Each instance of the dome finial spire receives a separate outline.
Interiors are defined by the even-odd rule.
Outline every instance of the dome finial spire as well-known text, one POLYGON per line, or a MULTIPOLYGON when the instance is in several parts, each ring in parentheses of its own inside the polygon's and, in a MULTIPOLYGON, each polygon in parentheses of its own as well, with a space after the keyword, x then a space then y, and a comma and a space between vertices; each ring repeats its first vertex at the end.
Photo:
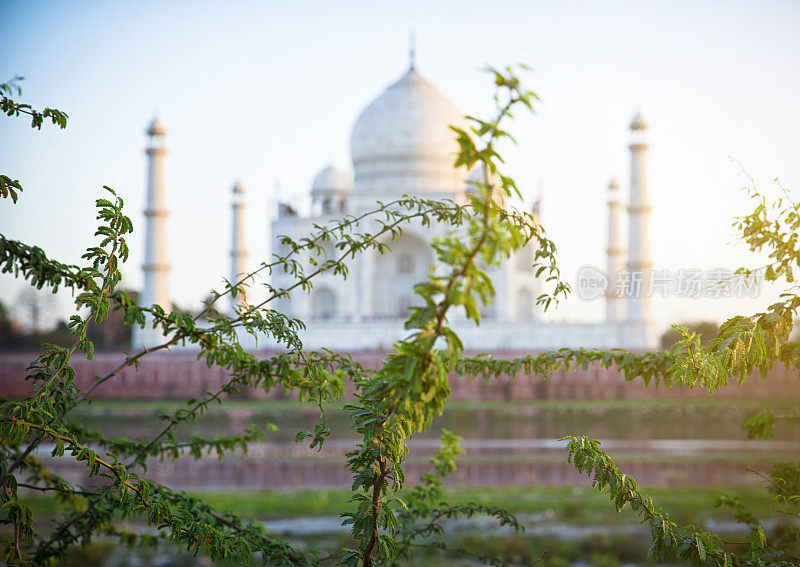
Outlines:
POLYGON ((409 69, 411 70, 415 69, 416 59, 416 34, 414 30, 409 31, 409 69))

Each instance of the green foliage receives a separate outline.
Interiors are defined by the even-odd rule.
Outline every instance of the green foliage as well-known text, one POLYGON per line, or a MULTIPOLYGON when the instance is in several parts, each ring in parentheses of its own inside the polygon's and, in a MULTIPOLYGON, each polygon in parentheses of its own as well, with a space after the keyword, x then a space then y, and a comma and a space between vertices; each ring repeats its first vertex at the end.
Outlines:
POLYGON ((799 345, 788 342, 794 316, 800 306, 800 297, 786 296, 783 301, 770 306, 767 311, 749 316, 736 316, 723 323, 715 337, 703 344, 699 334, 693 333, 678 325, 673 326, 683 337, 668 350, 634 353, 618 349, 607 351, 592 349, 563 349, 508 360, 482 355, 459 360, 457 370, 465 375, 490 379, 503 374, 515 376, 521 372, 547 377, 559 370, 579 367, 586 369, 594 363, 603 368, 616 367, 627 380, 642 379, 645 385, 673 387, 706 388, 710 394, 728 385, 731 377, 742 385, 757 370, 764 377, 777 361, 794 368, 800 367, 800 359, 794 355, 799 345))
POLYGON ((484 515, 494 518, 500 526, 510 526, 518 533, 524 532, 524 527, 515 516, 502 508, 471 502, 465 504, 453 505, 446 502, 442 488, 442 481, 456 470, 456 459, 463 451, 460 446, 461 438, 444 429, 441 438, 441 448, 429 459, 433 471, 422 476, 419 484, 411 489, 397 513, 397 526, 392 536, 395 542, 394 556, 390 558, 393 565, 400 559, 410 559, 412 546, 420 545, 417 540, 423 539, 426 547, 460 555, 466 555, 496 565, 506 565, 505 555, 501 554, 490 556, 478 553, 466 547, 448 545, 441 522, 448 519, 470 518, 476 515, 484 515))
POLYGON ((736 565, 796 565, 798 560, 796 556, 768 544, 763 527, 741 505, 736 499, 718 499, 716 505, 727 505, 736 509, 736 518, 750 526, 750 536, 746 544, 748 548, 745 553, 735 553, 726 549, 725 543, 720 537, 697 526, 679 526, 650 499, 641 494, 634 479, 618 469, 609 456, 600 449, 600 443, 586 437, 568 437, 567 451, 569 460, 579 471, 592 477, 592 486, 601 491, 607 491, 612 504, 618 512, 629 506, 650 527, 652 543, 647 559, 657 561, 679 559, 692 565, 717 565, 721 566, 736 565))
MULTIPOLYGON (((529 106, 533 94, 523 90, 510 70, 495 74, 500 92, 509 94, 498 106, 498 118, 490 123, 476 122, 472 132, 484 144, 479 148, 461 131, 463 151, 471 165, 479 161, 486 167, 485 183, 467 206, 445 201, 404 197, 357 217, 349 216, 325 226, 315 226, 311 236, 298 240, 282 237, 282 252, 238 282, 228 282, 222 291, 214 293, 199 315, 166 311, 158 305, 141 306, 119 288, 119 266, 129 256, 125 237, 134 228, 123 212, 124 202, 108 187, 110 198, 98 199, 98 242, 83 255, 84 266, 69 265, 47 257, 41 249, 3 237, 0 241, 0 267, 40 289, 66 287, 76 292, 76 314, 70 318, 71 347, 50 346, 30 365, 28 379, 36 391, 28 400, 5 402, 0 409, 3 460, 0 474, 3 522, 14 526, 14 537, 5 544, 5 560, 11 563, 40 563, 62 556, 75 544, 87 545, 96 535, 112 536, 127 544, 153 544, 157 541, 113 527, 115 518, 137 518, 156 529, 160 537, 183 545, 192 553, 244 561, 259 552, 264 562, 280 564, 314 564, 318 560, 266 535, 259 526, 213 510, 200 501, 145 479, 148 459, 199 458, 211 452, 221 458, 232 451, 243 451, 264 432, 250 427, 240 435, 206 438, 196 435, 181 443, 175 438, 175 427, 199 419, 210 406, 247 388, 282 388, 318 406, 321 420, 311 431, 299 431, 296 440, 319 448, 329 435, 324 405, 342 394, 345 379, 356 383, 358 403, 349 408, 355 429, 364 435, 364 442, 348 455, 348 465, 354 473, 354 501, 361 504, 352 517, 353 531, 362 546, 344 562, 390 561, 397 553, 396 537, 407 547, 413 543, 411 521, 426 509, 435 519, 488 513, 519 528, 512 516, 488 506, 434 506, 433 495, 441 493, 436 476, 427 476, 410 509, 393 493, 403 485, 403 464, 411 431, 421 431, 442 408, 449 391, 447 377, 463 347, 445 317, 451 307, 460 307, 478 323, 477 301, 489 302, 495 292, 483 267, 494 265, 533 239, 540 245, 536 260, 542 260, 556 290, 540 299, 547 303, 568 289, 560 280, 553 256, 555 248, 531 216, 501 207, 492 197, 498 189, 509 195, 515 188, 512 179, 501 176, 502 188, 489 185, 489 172, 496 174, 498 157, 492 146, 497 139, 508 135, 497 126, 517 102, 529 106), (385 254, 409 222, 449 224, 453 232, 432 244, 438 260, 450 270, 434 274, 415 288, 425 304, 413 310, 406 327, 414 331, 377 372, 366 371, 345 354, 305 351, 297 333, 305 324, 269 308, 272 301, 310 290, 317 275, 327 273, 347 277, 347 261, 369 249, 385 254), (220 389, 162 416, 164 428, 147 440, 113 439, 68 420, 68 413, 91 397, 94 390, 150 353, 177 345, 194 344, 202 361, 225 369, 230 378, 220 389), (78 351, 91 360, 94 349, 88 327, 106 319, 116 310, 126 324, 157 327, 165 337, 163 344, 128 355, 117 367, 97 378, 86 391, 78 390, 70 360, 78 351), (23 475, 26 488, 56 492, 73 509, 48 537, 35 532, 32 512, 18 493, 18 475, 23 475), (70 458, 86 467, 87 475, 106 479, 99 490, 80 490, 47 469, 31 453, 45 439, 53 445, 52 458, 70 458), (237 296, 260 275, 276 271, 288 273, 294 282, 283 289, 266 284, 269 297, 257 305, 241 304, 233 318, 218 312, 216 304, 225 295, 237 296), (287 351, 261 360, 241 349, 238 334, 269 335, 285 346, 287 351), (395 506, 412 514, 398 523, 395 506), (358 232, 366 219, 375 230, 358 232), (443 351, 435 348, 440 338, 447 344, 443 351)), ((29 114, 36 129, 47 119, 63 128, 67 115, 49 108, 41 112, 4 96, 1 108, 9 115, 29 114)), ((453 470, 457 451, 450 436, 434 461, 437 476, 453 470)), ((16 202, 21 185, 4 177, 4 195, 16 202)), ((3 85, 4 95, 21 94, 16 82, 3 85)))
MULTIPOLYGON (((682 323, 680 326, 684 328, 689 332, 699 334, 702 344, 706 344, 710 339, 716 336, 719 325, 716 323, 708 321, 702 321, 695 323, 682 323)), ((672 326, 660 336, 660 344, 661 348, 667 350, 682 338, 682 334, 672 326)))
POLYGON ((499 172, 500 159, 494 147, 498 139, 509 136, 500 126, 518 103, 531 107, 535 94, 523 88, 510 68, 502 72, 491 69, 498 91, 495 97, 497 112, 491 122, 470 118, 474 125, 469 132, 454 127, 461 150, 455 166, 470 168, 478 164, 484 176, 466 208, 464 226, 431 243, 438 262, 446 269, 430 273, 427 281, 416 284, 414 291, 422 299, 422 305, 413 309, 405 325, 413 334, 395 344, 395 352, 389 354, 382 368, 373 375, 356 378, 356 403, 346 406, 361 441, 354 450, 347 453, 347 465, 353 476, 351 504, 356 508, 343 516, 360 547, 346 550, 338 562, 342 565, 370 565, 394 561, 400 551, 390 533, 400 530, 397 511, 408 508, 395 494, 405 483, 403 466, 409 450, 407 443, 414 433, 421 433, 442 410, 450 392, 448 376, 460 359, 464 345, 447 323, 447 314, 453 308, 462 308, 468 318, 479 324, 478 302, 488 303, 494 295, 494 288, 483 266, 496 265, 532 240, 539 242, 537 258, 551 261, 546 267, 555 283, 553 295, 541 300, 546 305, 556 296, 566 293, 566 285, 560 282, 552 253, 554 246, 547 240, 533 217, 520 213, 511 215, 498 203, 497 192, 509 197, 516 189, 514 181, 499 172), (500 187, 493 183, 495 176, 500 180, 500 187), (443 349, 434 348, 441 340, 443 349))
MULTIPOLYGON (((31 117, 31 127, 40 130, 44 122, 48 119, 62 129, 66 128, 68 115, 60 110, 48 108, 39 111, 26 104, 16 103, 9 97, 22 95, 20 83, 24 78, 20 76, 16 76, 5 83, 0 83, 0 110, 8 116, 18 116, 22 113, 31 117)), ((0 198, 10 198, 14 204, 18 201, 19 193, 24 190, 19 181, 4 174, 0 174, 0 198)))
MULTIPOLYGON (((672 326, 681 336, 668 350, 643 353, 573 349, 524 356, 513 360, 501 360, 485 355, 461 359, 456 366, 459 373, 488 380, 503 374, 515 376, 522 372, 547 378, 558 370, 597 365, 603 368, 616 367, 627 380, 641 379, 646 386, 706 388, 710 394, 728 385, 731 378, 741 385, 757 371, 763 379, 776 362, 796 370, 800 367, 800 346, 789 339, 800 303, 795 286, 764 312, 748 316, 739 315, 727 320, 709 339, 678 325, 672 326)), ((732 508, 735 518, 749 525, 751 530, 745 554, 729 549, 719 537, 693 526, 679 527, 637 491, 634 480, 619 471, 608 456, 599 449, 599 443, 587 438, 570 437, 568 447, 569 457, 577 469, 593 476, 593 486, 600 490, 608 489, 617 510, 629 505, 650 525, 653 544, 650 554, 651 559, 676 558, 698 565, 797 565, 800 559, 793 551, 800 537, 796 524, 774 544, 768 542, 764 529, 757 519, 734 498, 719 498, 717 505, 732 508)), ((771 203, 750 182, 747 192, 756 202, 756 210, 750 215, 735 220, 734 226, 742 233, 742 239, 753 252, 767 251, 771 261, 765 268, 765 279, 773 283, 783 279, 792 287, 794 281, 793 270, 800 265, 800 251, 797 247, 800 207, 780 184, 781 196, 771 203)), ((779 463, 767 474, 756 471, 772 494, 775 506, 791 518, 798 518, 797 504, 800 500, 797 463, 779 463)), ((765 410, 744 420, 743 427, 751 438, 770 438, 777 423, 789 423, 799 418, 795 411, 780 416, 765 410)), ((752 270, 740 269, 739 273, 750 274, 752 270)))
MULTIPOLYGON (((495 291, 487 272, 529 243, 535 250, 535 273, 553 287, 536 300, 546 309, 569 292, 555 262, 555 246, 533 216, 508 208, 503 202, 518 191, 514 180, 503 174, 497 143, 513 139, 504 125, 519 106, 532 110, 538 96, 524 88, 511 68, 489 70, 496 87, 496 114, 487 120, 470 117, 470 130, 453 128, 461 150, 454 167, 480 168, 484 178, 466 204, 406 196, 368 212, 319 225, 304 239, 281 238, 281 251, 250 274, 214 293, 200 313, 168 312, 159 305, 141 306, 120 288, 120 266, 128 257, 126 238, 133 228, 121 198, 110 188, 96 201, 98 228, 80 267, 49 259, 41 249, 0 236, 0 268, 40 289, 68 288, 76 294, 75 311, 68 324, 70 346, 46 344, 26 372, 35 392, 28 399, 0 404, 0 521, 14 530, 2 544, 5 563, 38 565, 63 559, 72 547, 89 545, 96 537, 113 538, 125 545, 155 545, 165 539, 197 555, 244 564, 259 556, 265 565, 322 565, 316 550, 304 551, 265 534, 261 525, 212 508, 199 498, 171 490, 145 477, 150 459, 201 458, 210 454, 221 458, 263 437, 264 431, 250 426, 239 434, 177 440, 176 428, 202 418, 209 408, 246 389, 285 390, 319 409, 319 422, 296 435, 296 441, 317 450, 330 435, 325 408, 343 394, 345 380, 355 385, 355 400, 343 406, 359 439, 345 457, 353 479, 348 510, 341 515, 356 544, 337 553, 338 564, 348 566, 390 564, 412 557, 416 547, 445 551, 442 520, 487 515, 519 532, 523 527, 512 514, 500 508, 482 503, 450 504, 442 490, 442 481, 455 470, 460 438, 445 430, 441 448, 431 457, 432 470, 408 489, 404 469, 412 436, 425 431, 448 403, 451 373, 487 379, 524 372, 545 378, 562 369, 615 366, 628 380, 641 379, 648 386, 706 388, 710 394, 734 380, 740 384, 778 363, 800 369, 800 346, 789 340, 800 298, 791 292, 760 314, 730 318, 709 338, 675 325, 679 337, 668 350, 639 353, 568 348, 506 360, 484 355, 464 357, 462 343, 447 321, 452 309, 462 310, 468 319, 480 324, 480 304, 491 302, 495 291), (366 250, 384 254, 409 223, 449 225, 449 232, 431 243, 438 267, 413 288, 421 303, 412 309, 405 326, 410 332, 374 371, 359 366, 348 354, 305 350, 298 334, 306 325, 274 309, 275 301, 310 291, 317 276, 325 273, 347 278, 348 262, 366 250), (154 436, 136 440, 112 438, 70 420, 69 413, 90 399, 95 389, 150 354, 177 345, 193 345, 200 361, 225 370, 229 379, 218 389, 161 415, 163 426, 154 436), (94 355, 90 325, 106 321, 113 311, 126 325, 157 328, 165 338, 160 345, 129 354, 82 392, 76 385, 72 357, 94 355), (68 510, 48 534, 38 532, 33 513, 18 489, 52 492, 68 510), (215 307, 224 296, 238 297, 260 277, 279 271, 290 275, 286 288, 266 284, 267 298, 257 304, 241 303, 232 317, 215 307), (81 490, 49 469, 33 453, 45 440, 52 446, 52 458, 78 462, 89 476, 103 480, 81 490), (244 333, 274 338, 285 351, 261 358, 243 350, 238 338, 244 333), (134 533, 121 527, 129 519, 149 525, 151 533, 134 533)), ((797 541, 797 525, 771 541, 757 518, 735 497, 720 497, 716 503, 749 527, 749 540, 734 545, 697 526, 680 525, 640 492, 634 479, 620 470, 594 439, 566 437, 568 459, 578 470, 591 476, 593 488, 608 493, 616 511, 629 507, 651 528, 650 560, 677 559, 696 565, 797 565, 799 560, 786 542, 797 541)), ((785 190, 773 207, 754 189, 756 212, 735 222, 752 251, 769 251, 766 280, 792 283, 800 258, 796 237, 800 212, 785 190)), ((778 509, 796 519, 800 474, 797 463, 779 463, 762 476, 778 509)), ((63 129, 68 115, 54 109, 37 110, 8 98, 21 93, 17 79, 0 86, 0 107, 9 116, 29 115, 36 130, 48 119, 63 129)), ((770 437, 776 424, 797 419, 796 414, 774 415, 765 410, 743 424, 752 437, 770 437)), ((477 553, 474 548, 455 545, 447 551, 501 566, 510 560, 505 553, 477 553)), ((16 203, 23 188, 18 181, 1 176, 0 195, 16 203)), ((594 564, 609 564, 613 560, 599 552, 591 556, 594 564)))
POLYGON ((66 128, 67 124, 68 115, 62 111, 48 107, 40 111, 33 108, 31 105, 14 102, 9 96, 18 96, 22 94, 22 90, 19 82, 23 80, 22 76, 17 76, 5 83, 0 83, 0 94, 3 96, 0 99, 0 110, 8 116, 17 116, 24 114, 31 117, 31 127, 40 130, 44 122, 49 119, 51 123, 58 126, 62 129, 66 128))
POLYGON ((742 424, 742 428, 746 430, 749 438, 771 439, 774 435, 774 429, 776 422, 787 424, 800 419, 800 415, 795 411, 788 414, 780 415, 776 415, 768 410, 764 409, 760 412, 747 418, 742 424))
POLYGON ((10 198, 15 204, 18 199, 18 192, 22 192, 23 189, 19 181, 11 178, 5 175, 0 174, 0 198, 10 198))
POLYGON ((5 305, 0 302, 0 349, 3 349, 13 345, 17 337, 7 310, 5 305))

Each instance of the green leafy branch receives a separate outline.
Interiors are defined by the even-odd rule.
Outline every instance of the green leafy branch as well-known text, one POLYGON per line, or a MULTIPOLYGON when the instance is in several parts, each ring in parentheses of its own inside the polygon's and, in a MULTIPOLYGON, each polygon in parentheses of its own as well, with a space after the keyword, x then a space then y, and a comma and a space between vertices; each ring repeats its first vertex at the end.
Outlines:
MULTIPOLYGON (((266 391, 281 383, 287 391, 297 390, 301 397, 325 399, 328 395, 340 395, 342 391, 342 379, 349 374, 363 371, 351 358, 327 352, 309 353, 302 359, 295 353, 280 354, 259 362, 253 355, 242 353, 230 360, 231 378, 216 391, 199 400, 189 400, 189 406, 164 415, 165 426, 160 432, 149 440, 136 442, 115 441, 115 447, 122 454, 133 455, 126 468, 138 465, 146 467, 146 458, 176 451, 179 444, 172 433, 177 425, 192 421, 204 413, 212 403, 220 403, 223 396, 237 395, 242 387, 260 387, 266 391), (322 374, 338 378, 331 384, 319 384, 318 377, 322 374), (248 367, 248 361, 255 366, 248 367), (166 437, 166 443, 159 442, 166 437)), ((105 509, 103 502, 114 496, 102 491, 93 497, 84 508, 62 523, 57 529, 54 536, 39 546, 38 554, 45 557, 60 553, 64 546, 50 548, 74 528, 76 534, 89 535, 106 516, 94 512, 105 509)), ((230 449, 231 438, 212 447, 220 454, 230 449)), ((209 448, 209 444, 196 437, 192 440, 198 450, 209 448)), ((251 528, 237 520, 229 520, 246 532, 251 528)))
POLYGON ((458 360, 456 371, 463 376, 493 378, 503 375, 514 377, 521 373, 549 377, 560 369, 587 368, 595 363, 602 368, 616 367, 628 381, 641 378, 645 386, 662 384, 667 387, 705 388, 711 393, 730 384, 731 376, 741 385, 757 370, 764 377, 777 361, 791 367, 798 364, 794 354, 798 346, 788 340, 794 317, 800 307, 800 298, 788 297, 783 301, 772 305, 767 311, 749 316, 736 316, 723 323, 715 337, 703 346, 699 334, 689 332, 679 326, 674 326, 683 336, 669 350, 634 353, 625 350, 567 349, 527 355, 509 360, 483 354, 458 360))
POLYGON ((40 130, 44 122, 48 119, 55 125, 59 126, 62 129, 66 128, 68 116, 67 114, 59 110, 47 107, 41 111, 35 109, 29 104, 18 103, 11 100, 10 96, 19 96, 23 93, 19 82, 25 79, 20 76, 16 76, 9 81, 4 83, 0 83, 0 111, 9 116, 18 116, 21 114, 27 115, 31 117, 31 127, 40 130))
POLYGON ((634 478, 621 472, 608 455, 600 449, 600 443, 587 437, 566 437, 568 460, 579 471, 592 477, 592 486, 599 491, 607 491, 617 512, 628 506, 650 527, 652 543, 647 559, 654 561, 679 559, 693 565, 715 565, 720 567, 770 565, 783 566, 796 565, 800 558, 768 544, 763 528, 757 522, 752 524, 746 553, 737 554, 727 550, 719 537, 696 526, 680 526, 656 506, 651 499, 640 494, 634 478))
MULTIPOLYGON (((770 283, 784 278, 788 284, 795 281, 795 272, 800 266, 800 246, 798 242, 798 231, 800 231, 800 203, 795 202, 788 190, 776 178, 773 182, 779 193, 779 197, 769 200, 758 188, 754 180, 744 169, 740 167, 740 174, 746 182, 742 189, 756 205, 751 213, 735 219, 733 225, 740 235, 739 239, 746 244, 751 252, 768 251, 769 263, 760 269, 764 271, 764 279, 770 283)), ((737 273, 752 275, 755 270, 740 268, 737 273)))
POLYGON ((21 183, 17 180, 3 174, 0 174, 0 198, 10 198, 15 205, 20 194, 23 190, 21 183))
POLYGON ((90 270, 81 270, 77 266, 65 264, 49 258, 41 248, 34 246, 30 246, 18 241, 8 239, 0 234, 0 272, 12 274, 15 278, 21 277, 29 281, 32 286, 41 289, 45 286, 50 286, 55 294, 61 286, 76 291, 86 289, 89 285, 92 274, 90 270))
MULTIPOLYGON (((407 505, 393 493, 402 487, 404 481, 403 464, 408 452, 407 440, 416 432, 423 432, 434 416, 440 413, 449 394, 448 374, 459 358, 464 346, 446 322, 450 307, 461 307, 476 324, 481 320, 476 301, 488 302, 495 293, 489 277, 479 265, 495 265, 525 244, 533 232, 527 233, 503 214, 503 208, 496 198, 498 189, 508 196, 514 190, 513 182, 501 174, 499 183, 494 183, 498 158, 493 143, 503 135, 499 126, 514 105, 524 101, 528 107, 534 95, 522 87, 510 68, 505 73, 495 72, 498 90, 508 96, 497 95, 497 118, 491 122, 476 121, 471 133, 483 142, 480 150, 467 132, 454 128, 461 150, 455 166, 471 168, 480 162, 485 180, 470 197, 466 230, 433 240, 432 246, 439 264, 450 269, 442 273, 432 272, 427 281, 415 285, 415 291, 425 303, 413 309, 405 325, 413 334, 395 345, 396 352, 390 354, 381 369, 374 376, 357 380, 357 403, 345 407, 362 439, 354 450, 347 453, 348 467, 353 473, 351 502, 357 505, 356 511, 344 515, 344 523, 352 526, 352 534, 359 542, 359 549, 346 549, 339 562, 344 565, 369 567, 376 563, 393 560, 398 550, 391 534, 398 528, 393 506, 403 509, 407 505), (445 351, 433 349, 440 339, 444 341, 445 351)), ((564 293, 564 286, 556 284, 556 289, 564 293)))
MULTIPOLYGON (((229 367, 238 361, 239 371, 252 373, 255 359, 242 351, 237 342, 231 340, 229 345, 223 340, 212 340, 207 329, 181 335, 191 339, 197 337, 201 347, 201 357, 205 358, 207 363, 212 363, 229 367), (250 368, 246 370, 249 364, 242 364, 243 360, 250 363, 250 368)), ((140 357, 147 354, 147 350, 128 358, 114 370, 103 377, 99 377, 88 391, 81 395, 74 394, 71 407, 87 398, 93 389, 118 373, 121 369, 137 362, 140 357)), ((177 328, 183 326, 185 331, 194 321, 185 316, 162 313, 155 306, 150 312, 162 321, 173 325, 177 328)), ((275 317, 263 317, 252 309, 251 320, 245 323, 253 327, 263 328, 275 332, 275 317)), ((139 316, 142 311, 135 308, 124 293, 118 292, 115 296, 123 306, 130 306, 132 313, 124 313, 127 320, 139 316)), ((303 371, 308 374, 316 374, 319 379, 323 374, 315 364, 308 364, 308 357, 304 352, 297 357, 301 358, 303 371)), ((219 338, 235 339, 230 330, 230 325, 226 326, 217 321, 218 325, 210 331, 217 333, 219 338)), ((159 436, 167 435, 169 437, 171 430, 181 419, 172 419, 159 436)), ((159 446, 156 438, 146 446, 142 452, 145 455, 159 446)), ((88 518, 92 516, 95 506, 89 505, 86 510, 77 517, 88 518)), ((314 395, 321 397, 321 393, 327 389, 314 385, 309 391, 314 390, 314 395)), ((233 392, 237 387, 230 383, 220 394, 233 392)), ((325 429, 316 428, 315 432, 318 437, 325 436, 325 429)), ((175 344, 175 338, 155 349, 166 348, 171 344, 175 344)), ((334 385, 341 381, 328 377, 324 380, 334 385)), ((185 413, 186 420, 197 414, 191 410, 185 413)), ((193 410, 199 410, 207 401, 200 401, 193 410)), ((39 441, 35 440, 27 449, 32 449, 39 441)), ((282 315, 274 314, 279 320, 282 315)), ((71 519, 64 526, 70 526, 71 519)), ((298 372, 295 377, 301 376, 298 372)), ((212 399, 219 396, 211 396, 212 399)), ((240 316, 240 320, 245 318, 240 316)))
POLYGON ((747 431, 748 438, 753 439, 771 439, 774 435, 774 430, 776 423, 788 424, 800 420, 800 416, 796 410, 787 414, 775 414, 767 409, 763 409, 758 413, 749 417, 742 423, 742 428, 747 431))
POLYGON ((442 489, 442 481, 456 470, 456 459, 463 451, 460 445, 461 438, 446 429, 441 434, 441 447, 429 459, 433 470, 420 478, 421 484, 414 486, 404 499, 407 508, 399 510, 397 516, 398 521, 397 529, 393 536, 396 542, 396 555, 391 564, 396 565, 399 559, 411 560, 411 547, 431 547, 438 550, 448 550, 464 555, 470 555, 484 562, 499 566, 506 564, 502 557, 487 557, 475 554, 466 549, 450 547, 444 537, 443 520, 470 518, 479 514, 495 518, 500 526, 510 526, 518 533, 524 531, 524 527, 514 515, 501 508, 470 503, 459 505, 448 505, 444 500, 442 489))

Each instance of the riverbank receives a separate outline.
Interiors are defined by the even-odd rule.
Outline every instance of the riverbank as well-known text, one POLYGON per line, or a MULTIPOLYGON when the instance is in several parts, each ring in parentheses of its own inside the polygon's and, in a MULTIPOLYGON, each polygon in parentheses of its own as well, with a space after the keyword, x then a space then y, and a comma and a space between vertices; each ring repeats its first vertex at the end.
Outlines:
MULTIPOLYGON (((649 531, 629 509, 617 515, 605 495, 589 488, 515 489, 470 487, 445 492, 450 503, 474 502, 501 506, 518 515, 527 531, 517 534, 500 528, 488 518, 478 517, 471 521, 450 522, 445 526, 447 545, 486 555, 504 554, 515 565, 527 565, 543 556, 540 564, 546 567, 564 567, 571 565, 614 567, 621 565, 645 565, 644 559, 649 542, 649 531)), ((196 493, 221 511, 225 510, 264 524, 268 532, 288 539, 303 548, 338 549, 349 541, 347 529, 342 527, 338 514, 347 508, 349 492, 337 490, 305 490, 301 491, 266 491, 251 493, 196 493)), ((651 497, 679 523, 705 525, 734 537, 744 533, 727 512, 712 506, 714 498, 723 492, 736 496, 774 531, 780 527, 780 518, 773 512, 767 492, 759 487, 745 486, 722 490, 708 487, 698 489, 645 487, 641 490, 651 497)), ((119 550, 110 542, 99 541, 85 549, 75 549, 67 564, 71 566, 99 566, 110 567, 133 566, 174 567, 204 564, 167 544, 156 550, 119 550)), ((482 565, 462 553, 423 548, 416 560, 407 565, 482 565)), ((60 506, 51 497, 35 496, 29 500, 37 515, 59 515, 60 506)), ((146 530, 144 526, 132 525, 135 530, 146 530)))

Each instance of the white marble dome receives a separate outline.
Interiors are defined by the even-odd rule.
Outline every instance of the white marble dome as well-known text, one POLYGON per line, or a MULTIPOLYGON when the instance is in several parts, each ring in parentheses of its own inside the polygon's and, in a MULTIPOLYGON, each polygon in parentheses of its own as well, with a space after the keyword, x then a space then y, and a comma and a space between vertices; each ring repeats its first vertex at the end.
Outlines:
POLYGON ((453 166, 459 150, 455 133, 448 127, 452 124, 468 130, 468 124, 461 111, 412 67, 382 94, 368 105, 355 122, 352 132, 350 146, 355 178, 355 192, 362 193, 400 194, 407 193, 451 193, 463 191, 467 171, 462 168, 456 171, 453 166))
POLYGON ((340 193, 349 190, 351 184, 350 177, 347 173, 332 165, 329 165, 321 170, 314 178, 312 185, 312 194, 319 193, 326 193, 331 192, 340 193))

